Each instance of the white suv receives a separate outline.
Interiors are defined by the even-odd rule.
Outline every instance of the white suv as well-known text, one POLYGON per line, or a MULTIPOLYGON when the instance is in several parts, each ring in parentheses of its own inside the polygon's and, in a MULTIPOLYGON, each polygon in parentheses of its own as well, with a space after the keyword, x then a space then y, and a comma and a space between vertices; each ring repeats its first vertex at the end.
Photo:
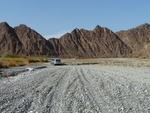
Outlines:
POLYGON ((54 65, 61 65, 62 64, 60 59, 58 58, 52 58, 51 60, 51 64, 54 65))

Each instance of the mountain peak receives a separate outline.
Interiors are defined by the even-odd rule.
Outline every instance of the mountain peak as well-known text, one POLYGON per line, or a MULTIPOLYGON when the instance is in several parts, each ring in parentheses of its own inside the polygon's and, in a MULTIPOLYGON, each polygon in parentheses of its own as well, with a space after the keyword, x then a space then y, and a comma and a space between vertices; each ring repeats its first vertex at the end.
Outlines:
POLYGON ((59 41, 53 40, 51 39, 49 40, 53 45, 57 52, 58 52, 60 57, 80 57, 85 58, 85 57, 89 58, 96 57, 119 57, 128 56, 131 52, 130 48, 129 48, 112 32, 107 28, 99 27, 101 26, 97 25, 94 30, 75 29, 68 35, 62 35, 64 36, 60 38, 59 41))
POLYGON ((24 24, 20 24, 19 27, 28 27, 24 24))
POLYGON ((0 38, 1 44, 0 46, 4 48, 1 48, 0 54, 2 54, 6 52, 10 54, 17 54, 32 55, 41 56, 39 55, 55 56, 55 55, 59 57, 88 57, 86 58, 93 57, 127 57, 132 54, 132 52, 140 51, 141 49, 150 43, 150 26, 147 22, 135 28, 126 31, 115 33, 113 32, 109 29, 105 27, 102 27, 98 25, 92 30, 78 29, 79 28, 74 29, 71 33, 67 33, 63 35, 60 39, 49 39, 48 41, 44 39, 41 35, 34 30, 24 24, 20 24, 19 26, 13 28, 9 26, 7 22, 4 22, 0 23, 0 33, 1 37, 0 38), (6 43, 2 41, 7 40, 6 43))
POLYGON ((143 24, 137 27, 138 28, 150 28, 150 24, 146 23, 143 24))
POLYGON ((6 22, 1 22, 0 25, 8 25, 8 23, 6 22))
POLYGON ((1 22, 0 25, 1 28, 10 28, 9 24, 6 22, 1 22))
POLYGON ((144 48, 144 46, 150 43, 150 25, 147 23, 140 25, 136 27, 125 31, 121 31, 116 33, 131 49, 136 53, 137 53, 144 48))
MULTIPOLYGON (((30 27, 29 27, 24 24, 19 24, 21 25, 17 26, 17 28, 22 29, 30 29, 30 27)), ((15 28, 16 28, 16 27, 15 26, 15 28)))
POLYGON ((93 29, 95 30, 103 28, 102 27, 98 25, 93 29))
POLYGON ((71 32, 78 32, 81 31, 77 28, 76 28, 71 32))

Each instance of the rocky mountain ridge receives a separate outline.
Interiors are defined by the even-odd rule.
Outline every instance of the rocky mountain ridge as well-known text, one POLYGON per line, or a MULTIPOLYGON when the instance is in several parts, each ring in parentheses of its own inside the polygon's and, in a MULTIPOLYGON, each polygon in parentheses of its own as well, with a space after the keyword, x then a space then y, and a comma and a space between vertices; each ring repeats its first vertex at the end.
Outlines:
POLYGON ((150 25, 146 23, 135 28, 130 29, 126 31, 120 31, 115 33, 109 29, 107 28, 102 27, 98 25, 92 30, 78 29, 74 29, 71 33, 67 33, 60 37, 59 39, 51 38, 47 40, 38 33, 32 29, 22 24, 18 26, 13 28, 9 26, 6 22, 2 22, 1 24, 0 22, 0 53, 1 55, 6 54, 16 55, 37 56, 63 57, 68 58, 102 58, 119 57, 146 57, 146 58, 150 56, 148 52, 147 51, 149 51, 150 37, 150 25), (145 51, 148 53, 144 56, 145 51))
POLYGON ((129 55, 132 51, 117 35, 110 30, 106 28, 103 28, 99 26, 96 26, 95 29, 90 31, 82 29, 75 29, 70 33, 68 33, 64 35, 59 39, 49 39, 49 42, 54 46, 56 50, 59 54, 59 56, 66 57, 82 57, 86 58, 105 57, 124 57, 129 55))
POLYGON ((121 38, 121 40, 131 48, 133 52, 132 55, 134 57, 150 57, 149 46, 147 45, 150 45, 150 25, 148 23, 144 23, 146 24, 143 24, 139 26, 135 27, 137 28, 128 29, 130 30, 116 32, 116 35, 121 38))
POLYGON ((44 55, 49 56, 54 54, 53 47, 47 40, 38 33, 25 25, 22 24, 14 28, 15 31, 19 39, 23 45, 23 48, 24 46, 26 53, 25 51, 26 55, 33 56, 37 56, 44 55))
POLYGON ((55 55, 54 49, 52 45, 43 37, 38 33, 32 29, 28 27, 27 26, 22 24, 14 28, 10 27, 7 22, 4 22, 0 23, 0 54, 3 55, 7 54, 12 55, 35 56, 48 56, 55 55))
POLYGON ((12 27, 9 26, 6 22, 2 22, 1 24, 0 22, 0 54, 24 54, 24 48, 21 42, 18 38, 17 35, 12 27))

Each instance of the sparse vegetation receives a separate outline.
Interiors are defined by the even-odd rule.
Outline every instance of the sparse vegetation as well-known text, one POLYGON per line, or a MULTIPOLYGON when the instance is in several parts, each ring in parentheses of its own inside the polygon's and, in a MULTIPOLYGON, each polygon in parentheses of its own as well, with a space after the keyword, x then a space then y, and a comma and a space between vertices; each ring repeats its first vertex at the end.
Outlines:
POLYGON ((116 66, 124 66, 139 67, 150 67, 150 59, 146 59, 130 58, 98 58, 92 59, 93 58, 89 59, 64 59, 63 63, 64 62, 66 64, 97 64, 101 65, 116 66))
POLYGON ((49 61, 48 60, 47 58, 37 57, 32 57, 18 56, 14 56, 6 55, 5 57, 3 56, 0 57, 0 68, 2 68, 13 67, 26 65, 30 63, 45 62, 49 61))

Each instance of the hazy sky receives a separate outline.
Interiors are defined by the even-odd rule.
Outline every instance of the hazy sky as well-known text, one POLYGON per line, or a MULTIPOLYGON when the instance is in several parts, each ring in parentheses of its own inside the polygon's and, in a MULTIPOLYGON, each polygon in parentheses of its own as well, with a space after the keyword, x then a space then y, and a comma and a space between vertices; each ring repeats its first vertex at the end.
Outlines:
POLYGON ((43 36, 54 37, 52 36, 58 37, 63 34, 67 32, 69 32, 76 28, 80 28, 79 29, 83 28, 89 30, 90 30, 94 29, 96 25, 100 25, 100 26, 109 28, 110 29, 115 32, 121 30, 126 30, 137 26, 141 24, 148 23, 150 24, 150 0, 1 0, 0 3, 0 22, 7 22, 10 26, 14 27, 19 25, 20 24, 25 24, 39 33, 43 36))

